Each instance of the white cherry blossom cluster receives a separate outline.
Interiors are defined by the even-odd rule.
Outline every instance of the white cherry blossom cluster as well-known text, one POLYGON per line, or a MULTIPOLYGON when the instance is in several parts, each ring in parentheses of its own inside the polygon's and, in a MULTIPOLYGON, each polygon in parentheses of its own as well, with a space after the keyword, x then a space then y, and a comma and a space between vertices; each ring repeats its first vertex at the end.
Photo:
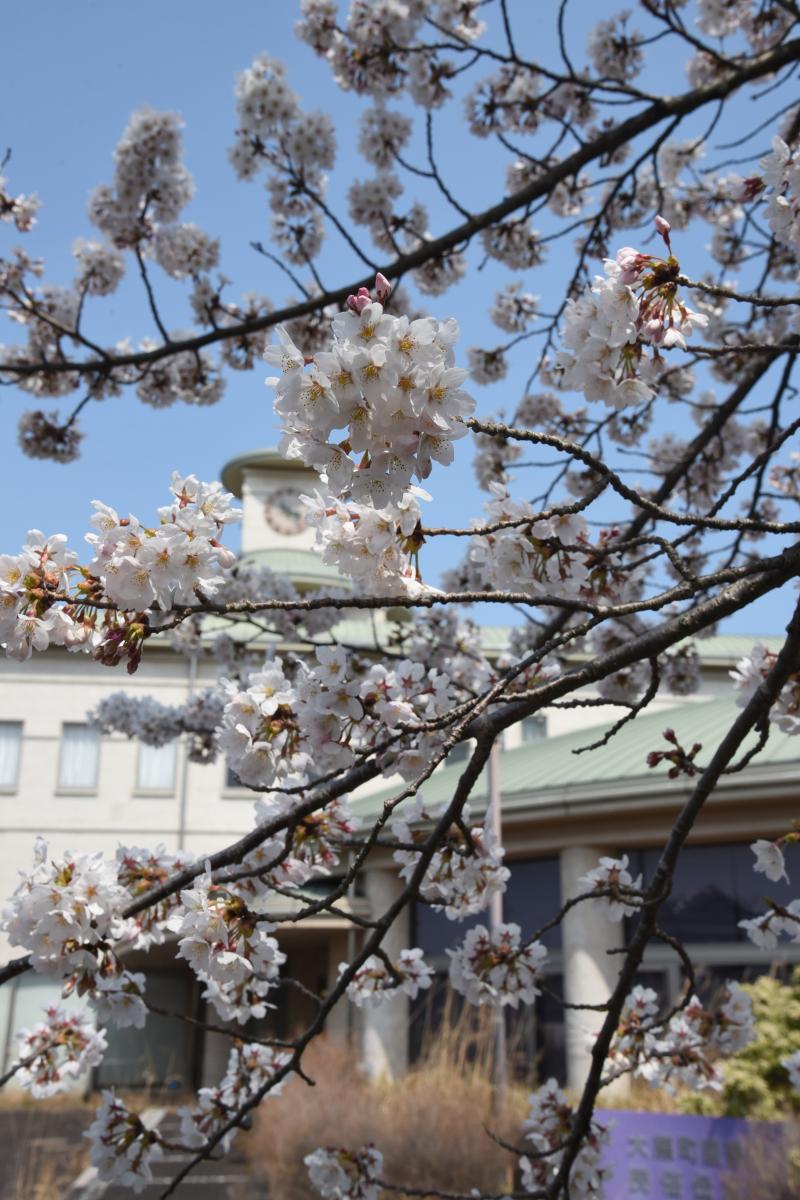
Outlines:
MULTIPOLYGON (((469 805, 462 810, 462 822, 451 826, 432 858, 419 887, 420 896, 438 910, 443 910, 450 920, 461 920, 487 908, 492 895, 505 891, 510 872, 502 863, 504 851, 492 829, 482 826, 474 826, 465 831, 470 819, 469 805)), ((399 812, 390 825, 392 834, 399 842, 408 844, 425 840, 425 833, 414 825, 421 821, 434 822, 440 814, 426 812, 421 797, 417 796, 399 812)), ((400 876, 408 881, 413 874, 420 855, 414 851, 404 848, 394 851, 393 857, 401 866, 400 876)))
POLYGON ((105 595, 122 608, 142 610, 154 605, 167 612, 176 604, 196 604, 198 591, 211 596, 223 581, 219 573, 232 565, 234 555, 217 541, 224 526, 240 519, 241 511, 232 507, 233 496, 223 490, 219 483, 202 483, 193 474, 185 477, 174 471, 170 487, 173 500, 158 510, 159 524, 153 527, 143 526, 136 517, 121 518, 116 510, 98 501, 94 502, 95 514, 90 521, 97 532, 86 536, 95 553, 89 569, 102 586, 105 595))
POLYGON ((630 81, 640 72, 644 64, 644 56, 641 46, 642 36, 633 31, 629 32, 627 28, 628 12, 622 12, 608 19, 601 20, 592 28, 587 45, 587 51, 595 71, 599 77, 623 82, 630 81))
POLYGON ((379 1182, 383 1166, 382 1154, 371 1144, 367 1144, 355 1152, 344 1148, 327 1147, 318 1149, 304 1159, 311 1183, 318 1194, 325 1200, 378 1200, 382 1190, 379 1182))
POLYGON ((507 487, 510 479, 508 468, 517 459, 521 457, 521 447, 514 441, 481 432, 474 434, 474 442, 473 471, 480 487, 488 491, 491 483, 497 483, 507 487))
MULTIPOLYGON (((525 1139, 532 1144, 536 1157, 520 1157, 522 1184, 525 1190, 531 1192, 546 1188, 557 1175, 563 1156, 563 1147, 572 1130, 575 1113, 565 1094, 558 1086, 556 1080, 552 1078, 529 1096, 530 1109, 525 1124, 525 1139)), ((601 1166, 604 1146, 609 1142, 608 1128, 592 1117, 589 1130, 571 1167, 569 1178, 569 1194, 577 1200, 600 1200, 603 1195, 603 1181, 610 1171, 601 1166)))
POLYGON ((157 230, 153 240, 152 252, 155 259, 166 273, 176 279, 182 279, 188 276, 194 277, 210 271, 218 265, 219 257, 219 241, 211 237, 191 222, 182 225, 162 227, 157 230))
POLYGON ((495 936, 479 924, 468 931, 461 946, 447 950, 450 960, 450 984, 472 1004, 499 1007, 507 1005, 516 1008, 520 1002, 532 1005, 540 989, 536 986, 547 951, 540 942, 523 943, 520 928, 516 923, 499 924, 495 936))
MULTIPOLYGON (((452 705, 453 695, 448 676, 421 663, 403 659, 391 669, 374 663, 364 672, 354 672, 342 647, 317 647, 315 665, 299 662, 291 679, 280 657, 266 662, 262 670, 251 675, 245 690, 231 683, 219 743, 242 784, 265 788, 291 774, 303 778, 313 760, 315 770, 322 773, 351 765, 356 750, 377 747, 383 739, 402 732, 399 726, 411 726, 445 714, 452 705)), ((442 739, 442 734, 410 731, 403 742, 382 752, 378 760, 385 774, 395 770, 410 777, 442 739)))
POLYGON ((117 248, 133 247, 151 235, 155 227, 174 222, 193 194, 192 178, 181 162, 181 121, 179 115, 143 108, 132 115, 115 152, 115 173, 113 186, 102 185, 93 192, 89 202, 89 217, 117 248))
POLYGON ((760 161, 763 172, 763 186, 771 188, 766 207, 767 218, 771 229, 777 240, 787 246, 796 253, 800 250, 800 156, 796 148, 790 148, 781 137, 777 136, 772 139, 772 151, 760 161))
POLYGON ((489 313, 491 319, 498 328, 512 334, 522 333, 526 331, 538 314, 540 297, 522 291, 523 283, 518 282, 507 285, 502 291, 497 293, 492 307, 489 313))
MULTIPOLYGON (((750 699, 774 666, 778 656, 769 651, 763 643, 757 643, 748 655, 739 660, 735 670, 729 673, 736 692, 736 702, 739 707, 745 707, 750 699)), ((788 682, 784 685, 769 712, 769 720, 785 733, 790 734, 800 733, 800 672, 791 676, 788 682)))
POLYGON ((320 110, 303 113, 298 98, 289 86, 284 64, 264 53, 236 77, 236 90, 238 127, 235 142, 229 153, 231 165, 240 179, 251 180, 262 168, 268 171, 267 185, 273 217, 273 235, 287 261, 304 266, 320 252, 325 232, 320 205, 328 183, 324 172, 334 166, 337 140, 330 115, 320 110))
MULTIPOLYGON (((218 363, 206 349, 175 351, 149 364, 143 377, 136 387, 136 392, 140 400, 151 407, 159 409, 168 407, 179 401, 191 406, 205 406, 217 403, 224 393, 225 384, 218 363)), ((185 329, 173 329, 170 335, 172 341, 176 343, 191 339, 194 335, 193 331, 185 329)), ((140 342, 140 349, 145 352, 157 349, 157 345, 152 339, 146 338, 140 342)))
POLYGON ((442 30, 443 35, 467 44, 481 37, 487 25, 477 17, 478 0, 438 0, 433 4, 425 4, 418 0, 351 0, 346 23, 342 29, 338 22, 338 6, 331 0, 302 0, 302 20, 295 26, 297 34, 329 62, 335 80, 342 89, 372 96, 377 101, 406 87, 414 103, 429 109, 440 107, 450 95, 447 82, 455 70, 453 62, 434 49, 409 54, 409 48, 421 49, 417 39, 421 24, 426 17, 442 30))
POLYGON ((794 943, 800 942, 800 899, 794 899, 784 906, 772 907, 758 917, 742 919, 737 925, 744 930, 750 941, 761 949, 773 950, 778 946, 781 936, 785 935, 794 943))
MULTIPOLYGON (((414 1000, 419 992, 430 987, 434 976, 433 969, 424 962, 422 949, 415 948, 400 951, 398 957, 389 964, 380 956, 372 955, 367 958, 347 985, 346 992, 349 999, 359 1007, 379 1005, 385 1000, 402 993, 414 1000)), ((348 963, 341 963, 338 968, 340 977, 347 969, 348 963)))
POLYGON ((221 723, 226 697, 221 687, 211 686, 195 692, 181 705, 165 705, 151 697, 137 697, 124 692, 116 692, 105 698, 88 714, 88 721, 105 734, 118 732, 149 745, 162 746, 184 734, 188 736, 187 751, 190 761, 206 763, 213 760, 217 752, 216 733, 221 723))
POLYGON ((104 1031, 95 1029, 93 1023, 80 1012, 68 1013, 56 1005, 44 1009, 46 1019, 34 1028, 22 1031, 17 1035, 19 1044, 18 1058, 20 1065, 15 1072, 15 1081, 37 1099, 47 1098, 67 1090, 76 1079, 90 1069, 100 1064, 107 1046, 104 1031))
POLYGON ((102 852, 74 855, 67 853, 57 860, 49 860, 47 843, 40 837, 36 843, 33 869, 21 872, 21 881, 3 912, 2 927, 12 945, 21 947, 29 952, 32 967, 38 972, 59 978, 96 966, 95 951, 105 939, 114 936, 118 928, 120 911, 127 897, 118 880, 114 864, 104 859, 102 852))
MULTIPOLYGON (((137 900, 154 888, 162 884, 172 875, 186 868, 191 862, 190 858, 179 852, 175 853, 167 850, 162 843, 151 849, 129 846, 119 846, 116 853, 117 882, 124 888, 129 899, 137 900)), ((172 895, 144 909, 133 917, 126 918, 120 937, 135 950, 145 950, 154 944, 163 944, 167 933, 166 920, 180 903, 178 895, 172 895)))
MULTIPOLYGON (((467 433, 462 420, 474 410, 474 400, 460 388, 468 373, 454 365, 453 347, 459 335, 457 322, 392 315, 363 288, 349 300, 349 308, 333 317, 331 349, 314 355, 307 372, 304 357, 281 326, 277 329, 279 342, 265 351, 265 358, 282 372, 267 381, 276 391, 275 409, 283 425, 282 453, 300 459, 323 475, 332 495, 370 503, 377 509, 401 502, 413 478, 426 479, 434 461, 447 464, 453 460, 453 442, 467 433)), ((377 295, 385 300, 389 292, 387 281, 379 275, 376 282, 377 295)))
POLYGON ((597 867, 584 874, 577 882, 577 896, 591 895, 597 891, 611 893, 597 896, 592 902, 593 906, 611 921, 618 921, 625 917, 632 916, 638 911, 639 905, 635 896, 631 896, 629 892, 640 892, 642 887, 642 878, 641 873, 635 881, 628 869, 628 856, 624 855, 619 859, 601 857, 597 867))
POLYGON ((233 563, 233 555, 218 540, 225 525, 240 518, 240 511, 231 507, 232 496, 217 483, 202 483, 193 475, 182 477, 175 471, 171 482, 172 502, 158 510, 159 524, 145 527, 135 516, 121 517, 115 509, 95 500, 94 531, 86 536, 95 553, 89 565, 81 565, 61 534, 48 538, 38 531, 29 531, 27 543, 19 555, 0 555, 0 640, 9 656, 24 660, 52 643, 72 649, 92 651, 102 662, 115 663, 127 653, 131 670, 137 666, 146 629, 141 621, 128 620, 122 613, 140 612, 154 606, 166 612, 176 604, 196 604, 199 594, 212 594, 225 580, 224 574, 233 563), (103 601, 118 606, 122 614, 106 608, 102 621, 96 603, 103 601))
POLYGON ((231 682, 227 684, 228 700, 224 710, 219 743, 226 756, 229 765, 243 784, 254 787, 267 786, 275 780, 291 773, 304 774, 310 764, 309 754, 301 746, 301 737, 296 710, 298 703, 296 688, 284 672, 282 659, 278 657, 264 664, 263 669, 250 675, 244 691, 231 682))
POLYGON ((789 882, 783 851, 778 841, 771 841, 764 839, 758 839, 750 847, 756 858, 753 868, 755 872, 764 874, 772 882, 778 882, 782 880, 789 882))
POLYGON ((544 246, 540 232, 534 228, 529 219, 518 218, 489 226, 481 233, 481 242, 484 250, 489 257, 504 264, 512 270, 519 271, 528 271, 541 265, 544 259, 544 246))
MULTIPOLYGON (((286 849, 286 837, 280 835, 265 839, 242 860, 242 866, 250 870, 261 869, 250 878, 236 883, 236 890, 262 895, 275 886, 301 885, 315 874, 327 874, 339 864, 342 847, 353 838, 360 826, 360 820, 353 813, 346 797, 337 797, 311 813, 296 819, 289 854, 286 849)), ((269 796, 255 801, 256 824, 260 825, 290 812, 300 796, 271 791, 269 796)), ((301 788, 306 781, 299 776, 288 776, 283 779, 284 786, 301 788)))
POLYGON ((508 369, 508 360, 502 347, 491 350, 471 346, 468 351, 469 372, 473 381, 481 385, 488 385, 499 381, 506 377, 508 369))
POLYGON ((530 134, 535 132, 540 125, 542 114, 540 78, 536 72, 521 64, 506 64, 493 74, 483 78, 471 89, 465 100, 465 114, 471 133, 480 139, 496 134, 530 134))
POLYGON ((323 497, 319 492, 301 498, 308 524, 316 530, 316 548, 325 563, 336 567, 341 575, 354 583, 363 594, 415 595, 423 589, 415 559, 422 541, 418 534, 422 517, 418 500, 431 498, 422 488, 411 485, 397 503, 387 503, 378 509, 372 504, 341 500, 334 496, 323 497))
POLYGON ((46 608, 37 601, 42 590, 62 591, 77 561, 77 555, 67 548, 65 535, 57 535, 48 539, 39 530, 30 530, 26 544, 18 555, 0 555, 0 640, 4 645, 8 656, 24 662, 34 650, 44 650, 51 642, 71 644, 75 622, 59 609, 46 608))
MULTIPOLYGON (((124 271, 124 261, 118 250, 132 248, 148 257, 153 257, 167 274, 178 279, 192 277, 197 287, 214 294, 206 274, 219 264, 219 242, 192 224, 177 224, 177 218, 194 191, 191 177, 181 162, 181 122, 177 114, 144 109, 134 112, 115 151, 114 185, 97 187, 90 199, 89 216, 109 239, 109 244, 80 241, 74 251, 78 264, 77 290, 103 296, 115 290, 124 271)), ((179 355, 149 370, 136 390, 144 401, 160 407, 180 398, 190 403, 209 403, 219 398, 223 386, 210 356, 203 354, 179 355)), ((203 323, 210 323, 207 308, 199 314, 203 323)), ((141 343, 142 350, 155 346, 147 339, 141 343)), ((191 335, 175 331, 173 340, 191 335)))
MULTIPOLYGON (((291 1055, 284 1051, 278 1051, 258 1043, 244 1043, 236 1041, 231 1049, 225 1074, 217 1087, 202 1087, 198 1093, 198 1103, 194 1108, 184 1107, 179 1110, 181 1143, 191 1149, 199 1149, 233 1117, 241 1105, 263 1089, 290 1061, 291 1055)), ((279 1095, 289 1078, 288 1074, 273 1084, 265 1094, 274 1097, 279 1095)), ((224 1153, 228 1150, 235 1133, 234 1129, 225 1134, 218 1145, 224 1153)))
MULTIPOLYGON (((270 936, 274 926, 249 909, 241 896, 221 885, 212 882, 210 869, 205 874, 198 877, 192 888, 181 891, 181 908, 167 919, 168 928, 178 935, 178 957, 184 958, 200 981, 218 985, 224 993, 227 986, 235 987, 253 978, 272 984, 277 980, 285 957, 274 938, 270 936)), ((212 988, 211 998, 216 998, 217 990, 212 988)))
POLYGON ((360 133, 358 147, 361 155, 383 171, 395 162, 395 157, 407 144, 411 136, 413 125, 411 119, 398 111, 387 108, 383 102, 378 100, 373 107, 363 110, 360 119, 360 133))
MULTIPOLYGON (((582 392, 588 401, 601 401, 617 410, 647 400, 655 394, 648 382, 658 373, 661 351, 675 347, 686 349, 686 337, 709 324, 707 315, 691 310, 677 295, 678 261, 671 255, 661 260, 626 246, 613 259, 604 260, 605 277, 598 276, 581 298, 568 300, 562 343, 555 365, 563 387, 582 392), (648 358, 644 352, 647 346, 653 347, 653 358, 648 358)), ((669 223, 659 216, 655 223, 669 250, 669 223)))
POLYGON ((111 246, 84 239, 77 239, 73 245, 73 255, 76 259, 77 271, 77 285, 80 291, 90 295, 109 295, 115 291, 125 273, 125 261, 123 255, 111 246))
POLYGON ((744 35, 754 52, 760 52, 776 44, 785 34, 791 23, 791 15, 778 3, 772 3, 765 6, 753 3, 753 0, 698 0, 698 11, 697 24, 703 32, 713 37, 724 38, 740 33, 744 35))
POLYGON ((732 1055, 747 1046, 754 1036, 752 1001, 738 983, 729 980, 714 1011, 706 1009, 695 995, 664 1022, 659 1019, 658 997, 652 989, 636 986, 628 996, 608 1060, 612 1071, 631 1071, 651 1084, 672 1091, 678 1083, 696 1090, 721 1088, 722 1077, 717 1061, 721 1055, 732 1055))
POLYGON ((144 973, 131 972, 115 963, 116 969, 106 974, 101 971, 94 975, 93 986, 89 996, 91 1006, 101 1024, 110 1024, 120 1028, 131 1027, 141 1029, 145 1026, 148 1011, 144 996, 146 982, 144 973))
POLYGON ((83 434, 75 422, 62 424, 57 411, 46 414, 40 410, 32 410, 23 414, 18 423, 18 441, 21 449, 26 456, 35 459, 45 459, 65 463, 74 461, 79 455, 79 449, 83 434))
POLYGON ((34 194, 13 196, 8 189, 8 180, 0 173, 0 221, 14 224, 18 232, 24 233, 30 231, 36 222, 36 215, 41 205, 39 198, 34 194))
POLYGON ((593 602, 618 604, 637 598, 642 578, 641 571, 631 570, 620 554, 608 553, 605 547, 614 532, 601 533, 596 545, 590 541, 587 523, 580 514, 564 514, 536 520, 534 507, 527 501, 512 501, 505 483, 489 480, 487 486, 492 498, 484 504, 487 524, 502 523, 504 527, 485 534, 480 532, 482 522, 474 521, 476 532, 470 541, 469 559, 484 587, 524 591, 533 596, 554 595, 593 602))
POLYGON ((157 1131, 146 1128, 139 1116, 131 1112, 112 1090, 104 1090, 94 1121, 85 1135, 91 1141, 91 1160, 101 1183, 115 1183, 139 1193, 153 1182, 151 1165, 163 1157, 163 1151, 157 1131))

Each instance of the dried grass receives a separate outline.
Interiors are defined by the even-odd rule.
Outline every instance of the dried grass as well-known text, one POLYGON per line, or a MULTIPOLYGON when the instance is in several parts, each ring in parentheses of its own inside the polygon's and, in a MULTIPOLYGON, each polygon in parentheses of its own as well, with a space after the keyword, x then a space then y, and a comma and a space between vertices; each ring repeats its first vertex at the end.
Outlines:
POLYGON ((14 1186, 11 1196, 15 1200, 52 1200, 66 1196, 71 1185, 84 1168, 88 1160, 88 1154, 80 1148, 66 1151, 60 1148, 57 1156, 50 1156, 32 1146, 23 1155, 15 1175, 14 1186))
POLYGON ((734 1173, 727 1174, 722 1181, 725 1200, 759 1200, 763 1197, 772 1200, 800 1200, 800 1124, 796 1121, 786 1121, 779 1134, 773 1131, 763 1134, 756 1131, 742 1143, 743 1156, 734 1173))
POLYGON ((609 1094, 601 1090, 597 1102, 597 1108, 638 1112, 646 1112, 679 1114, 686 1112, 686 1097, 695 1095, 687 1089, 677 1089, 673 1094, 663 1087, 654 1087, 642 1081, 633 1080, 628 1087, 612 1090, 609 1094))
POLYGON ((384 1156, 384 1177, 408 1187, 463 1191, 476 1187, 494 1193, 510 1187, 514 1158, 489 1136, 487 1128, 509 1141, 518 1142, 521 1122, 527 1108, 525 1091, 512 1085, 505 1088, 501 1104, 496 1102, 490 1081, 491 1029, 487 1021, 447 1023, 428 1044, 419 1063, 397 1082, 371 1084, 358 1067, 353 1050, 322 1039, 311 1048, 303 1064, 317 1085, 312 1088, 295 1079, 277 1104, 266 1102, 258 1115, 246 1150, 256 1170, 266 1181, 270 1194, 284 1200, 307 1200, 310 1188, 303 1158, 321 1145, 340 1145, 355 1148, 373 1141, 384 1156))
POLYGON ((70 1185, 89 1162, 89 1145, 80 1135, 91 1119, 91 1109, 75 1101, 70 1105, 66 1097, 35 1103, 18 1105, 14 1110, 5 1105, 2 1122, 2 1136, 6 1144, 4 1155, 4 1177, 0 1183, 0 1192, 5 1200, 55 1200, 66 1195, 70 1185))

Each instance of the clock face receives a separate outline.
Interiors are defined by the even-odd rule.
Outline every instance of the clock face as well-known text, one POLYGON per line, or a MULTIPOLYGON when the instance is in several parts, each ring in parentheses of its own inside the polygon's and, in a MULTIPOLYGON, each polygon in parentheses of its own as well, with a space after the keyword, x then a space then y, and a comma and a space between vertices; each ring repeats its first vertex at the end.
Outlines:
POLYGON ((307 527, 306 522, 297 493, 291 487, 281 487, 273 491, 264 502, 264 512, 265 518, 270 527, 276 532, 283 535, 291 535, 303 532, 307 527))

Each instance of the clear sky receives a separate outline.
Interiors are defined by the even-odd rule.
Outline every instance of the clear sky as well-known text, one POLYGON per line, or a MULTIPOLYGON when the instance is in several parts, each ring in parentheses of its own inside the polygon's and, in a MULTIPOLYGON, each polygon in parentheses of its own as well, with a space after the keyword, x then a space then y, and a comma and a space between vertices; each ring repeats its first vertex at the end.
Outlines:
MULTIPOLYGON (((64 283, 73 275, 71 241, 94 233, 84 211, 92 187, 112 178, 112 151, 132 110, 143 105, 179 111, 186 121, 184 159, 196 181, 196 196, 184 216, 222 239, 222 269, 234 282, 232 296, 256 289, 283 303, 292 287, 276 268, 249 248, 252 240, 268 238, 269 216, 262 182, 243 184, 235 179, 225 157, 235 129, 234 75, 263 50, 287 62, 291 82, 306 107, 322 107, 336 116, 341 154, 331 184, 331 199, 340 202, 352 177, 371 170, 353 151, 361 102, 334 87, 326 67, 291 32, 299 7, 293 0, 242 0, 224 7, 209 0, 141 0, 134 6, 91 0, 32 0, 5 13, 3 67, 0 77, 0 154, 9 146, 12 157, 5 171, 13 192, 37 191, 44 203, 35 232, 24 239, 0 226, 3 248, 18 240, 46 261, 46 279, 64 283)), ((228 376, 227 394, 217 407, 190 410, 182 405, 156 412, 141 404, 132 392, 89 408, 81 421, 86 433, 80 460, 67 466, 27 459, 15 447, 19 414, 37 404, 11 388, 0 391, 4 503, 0 511, 0 551, 16 551, 29 527, 67 532, 76 548, 88 526, 89 501, 96 497, 146 519, 163 500, 171 469, 215 479, 226 459, 255 447, 275 444, 278 434, 264 380, 266 368, 228 376)), ((458 105, 440 128, 441 166, 457 193, 475 211, 502 192, 501 160, 481 144, 481 171, 475 172, 471 138, 460 134, 458 105)), ((505 335, 487 332, 486 309, 500 276, 492 265, 429 306, 438 316, 457 315, 464 331, 462 346, 496 344, 505 335)), ((138 287, 125 285, 117 295, 93 301, 86 330, 103 343, 155 334, 138 287)), ((460 466, 433 475, 430 486, 436 497, 436 523, 459 523, 479 513, 481 501, 461 442, 460 466)), ((555 0, 515 0, 520 42, 534 56, 552 35, 555 0)), ((502 407, 512 411, 531 359, 519 356, 506 383, 473 391, 484 414, 502 407)), ((573 250, 567 242, 526 283, 547 308, 573 250)), ((361 273, 331 233, 321 264, 324 281, 337 286, 361 273)), ((779 599, 735 621, 731 629, 774 633, 788 602, 779 599)), ((187 327, 184 288, 162 277, 158 280, 168 327, 187 327)), ((571 37, 580 55, 589 26, 604 6, 579 0, 572 5, 571 37)), ((452 215, 433 205, 435 234, 453 224, 452 215)), ((681 73, 672 69, 668 88, 682 87, 681 73)), ((668 65, 654 60, 655 79, 668 65)), ((12 339, 5 321, 0 341, 12 339)))

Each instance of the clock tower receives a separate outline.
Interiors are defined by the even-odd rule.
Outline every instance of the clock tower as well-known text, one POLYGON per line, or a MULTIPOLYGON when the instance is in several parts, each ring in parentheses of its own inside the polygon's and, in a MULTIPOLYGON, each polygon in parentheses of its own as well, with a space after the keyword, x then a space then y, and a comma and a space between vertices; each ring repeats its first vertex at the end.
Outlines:
POLYGON ((320 557, 314 550, 315 532, 306 525, 299 496, 311 493, 320 486, 317 474, 297 459, 284 459, 275 449, 262 449, 238 456, 226 463, 221 472, 222 486, 241 499, 243 512, 241 550, 244 557, 267 565, 279 573, 289 575, 298 587, 348 586, 335 569, 323 564, 320 557))

